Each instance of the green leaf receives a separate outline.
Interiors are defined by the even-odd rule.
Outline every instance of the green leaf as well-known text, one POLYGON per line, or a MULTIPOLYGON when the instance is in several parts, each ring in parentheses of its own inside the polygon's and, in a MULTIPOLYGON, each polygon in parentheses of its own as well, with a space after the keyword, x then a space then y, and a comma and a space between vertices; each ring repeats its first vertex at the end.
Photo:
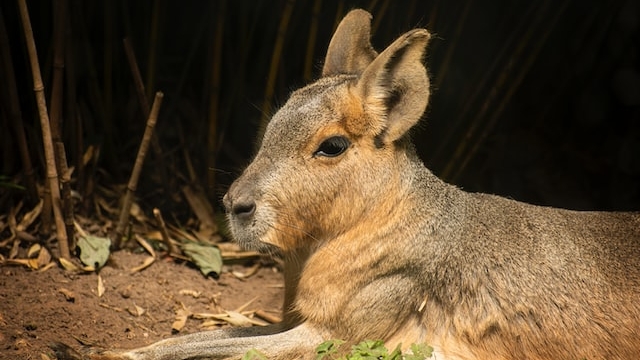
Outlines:
POLYGON ((338 348, 345 342, 341 340, 329 340, 324 342, 317 346, 316 351, 317 357, 316 355, 316 360, 321 360, 330 355, 329 359, 333 359, 332 355, 336 355, 338 348))
POLYGON ((110 253, 111 240, 105 237, 89 236, 78 238, 77 246, 80 250, 80 259, 85 265, 94 267, 96 269, 101 268, 108 260, 110 253))
POLYGON ((212 245, 201 244, 192 242, 188 242, 181 245, 183 251, 193 262, 205 276, 207 276, 212 273, 216 276, 218 276, 222 269, 222 258, 220 250, 216 247, 212 245))
POLYGON ((259 351, 255 349, 251 349, 245 353, 241 359, 242 360, 268 360, 268 359, 264 354, 259 351))
POLYGON ((423 360, 431 358, 433 355, 433 350, 434 350, 431 346, 424 344, 411 344, 411 350, 412 354, 405 355, 405 360, 423 360))

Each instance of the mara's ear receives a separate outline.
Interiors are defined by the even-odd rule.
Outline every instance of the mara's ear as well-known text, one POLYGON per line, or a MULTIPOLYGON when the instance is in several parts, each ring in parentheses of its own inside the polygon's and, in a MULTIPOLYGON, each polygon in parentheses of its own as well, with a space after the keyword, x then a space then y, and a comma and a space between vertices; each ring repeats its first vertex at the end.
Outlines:
POLYGON ((390 143, 400 138, 420 120, 427 106, 429 95, 429 81, 426 69, 423 63, 423 59, 430 34, 426 29, 415 29, 401 36, 379 55, 363 72, 356 85, 356 91, 363 101, 366 117, 360 120, 366 123, 350 124, 364 133, 374 133, 382 144, 390 143))
POLYGON ((366 10, 356 9, 349 12, 342 20, 339 24, 330 42, 322 71, 322 76, 330 76, 340 74, 360 74, 373 60, 378 55, 372 47, 370 43, 371 15, 366 10))

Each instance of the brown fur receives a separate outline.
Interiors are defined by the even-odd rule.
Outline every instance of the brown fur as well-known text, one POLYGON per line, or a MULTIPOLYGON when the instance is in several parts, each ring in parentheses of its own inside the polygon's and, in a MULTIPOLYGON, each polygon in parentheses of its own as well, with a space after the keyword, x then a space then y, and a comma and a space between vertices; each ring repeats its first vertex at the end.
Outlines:
POLYGON ((640 351, 640 215, 636 213, 578 212, 530 205, 492 195, 467 193, 438 179, 420 163, 406 134, 419 120, 428 104, 429 82, 422 60, 430 34, 419 28, 403 35, 379 55, 369 45, 370 15, 360 9, 347 14, 331 40, 321 80, 294 92, 268 125, 257 157, 231 187, 224 200, 232 232, 239 243, 249 248, 283 255, 285 259, 285 322, 278 326, 201 333, 165 340, 142 349, 94 354, 89 359, 137 359, 237 358, 253 347, 276 359, 314 358, 313 348, 326 339, 342 339, 355 343, 365 339, 384 339, 390 347, 418 342, 433 345, 438 359, 637 359, 640 351), (348 139, 350 147, 335 157, 316 152, 327 139, 338 136, 348 139))

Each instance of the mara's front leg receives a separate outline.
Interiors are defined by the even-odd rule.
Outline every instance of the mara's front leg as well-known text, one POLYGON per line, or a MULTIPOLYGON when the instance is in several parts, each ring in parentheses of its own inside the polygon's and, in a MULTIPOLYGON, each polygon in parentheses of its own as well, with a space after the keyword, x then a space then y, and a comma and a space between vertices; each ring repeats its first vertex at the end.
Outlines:
POLYGON ((240 359, 248 350, 256 349, 271 359, 291 360, 296 359, 314 359, 314 348, 325 340, 320 332, 305 323, 290 330, 279 332, 280 327, 276 325, 258 328, 236 328, 214 331, 201 332, 163 340, 144 347, 130 350, 120 351, 103 350, 103 351, 89 350, 83 355, 77 353, 64 344, 55 344, 54 349, 59 360, 152 360, 223 359, 240 359))

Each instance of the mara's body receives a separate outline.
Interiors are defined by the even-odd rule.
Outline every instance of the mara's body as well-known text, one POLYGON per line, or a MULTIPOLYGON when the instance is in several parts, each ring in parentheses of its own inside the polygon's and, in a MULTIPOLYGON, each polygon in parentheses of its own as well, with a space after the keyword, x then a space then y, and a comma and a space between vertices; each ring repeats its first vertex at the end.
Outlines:
MULTIPOLYGON (((231 187, 224 200, 234 238, 248 248, 283 254, 285 261, 285 322, 279 326, 198 333, 162 341, 143 348, 120 352, 106 351, 86 355, 91 359, 214 359, 237 358, 253 347, 275 359, 314 359, 313 349, 324 340, 342 339, 352 343, 368 339, 383 339, 389 346, 425 343, 435 347, 435 359, 555 359, 637 359, 640 355, 640 214, 634 213, 579 212, 530 205, 491 195, 467 193, 438 179, 420 162, 406 134, 425 112, 430 86, 422 61, 429 34, 422 28, 406 33, 378 55, 369 44, 369 14, 357 9, 345 17, 331 41, 320 80, 293 93, 268 126, 256 158, 231 187)), ((60 357, 69 356, 67 348, 60 347, 60 357)))

